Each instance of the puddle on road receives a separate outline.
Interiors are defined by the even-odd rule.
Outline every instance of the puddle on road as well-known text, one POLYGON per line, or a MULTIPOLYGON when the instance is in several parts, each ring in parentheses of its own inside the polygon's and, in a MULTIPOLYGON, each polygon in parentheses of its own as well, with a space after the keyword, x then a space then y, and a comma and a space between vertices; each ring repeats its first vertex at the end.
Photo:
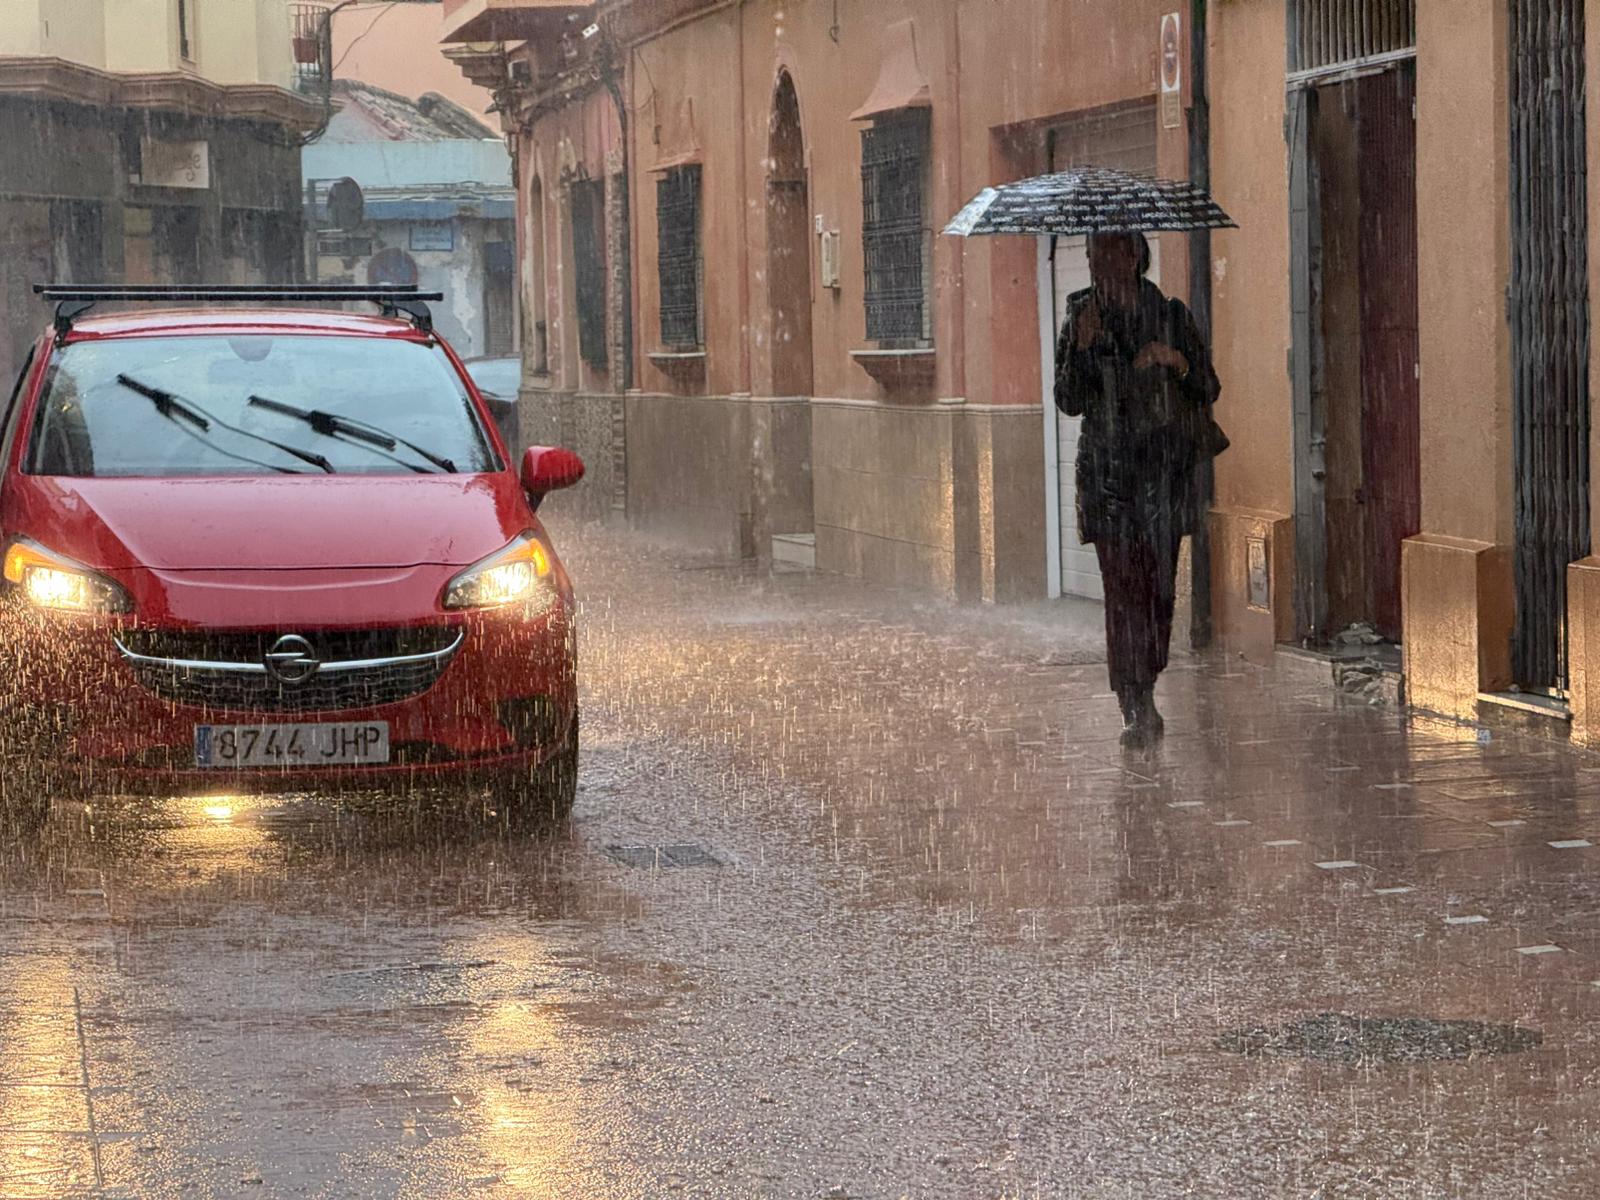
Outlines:
POLYGON ((1223 1050, 1250 1056, 1266 1055, 1301 1058, 1346 1065, 1456 1061, 1529 1050, 1543 1043, 1541 1033, 1517 1026, 1417 1017, 1364 1017, 1335 1013, 1325 1013, 1275 1027, 1258 1027, 1232 1031, 1221 1035, 1216 1045, 1223 1050))

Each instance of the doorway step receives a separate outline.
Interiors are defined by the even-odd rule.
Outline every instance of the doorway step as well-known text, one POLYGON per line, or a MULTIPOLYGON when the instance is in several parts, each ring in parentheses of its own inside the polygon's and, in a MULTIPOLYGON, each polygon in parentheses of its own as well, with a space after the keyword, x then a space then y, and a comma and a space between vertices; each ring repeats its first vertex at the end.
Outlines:
POLYGON ((1535 692, 1484 692, 1478 694, 1476 707, 1480 726, 1504 733, 1520 733, 1562 741, 1570 740, 1572 716, 1570 707, 1564 699, 1535 692))
POLYGON ((772 558, 774 562, 807 569, 815 569, 815 533, 792 533, 790 534, 774 534, 772 538, 772 558))
POLYGON ((1375 705, 1398 707, 1404 703, 1404 680, 1399 645, 1385 642, 1371 645, 1310 648, 1281 645, 1276 648, 1274 666, 1279 672, 1312 681, 1330 684, 1336 691, 1366 700, 1375 705))

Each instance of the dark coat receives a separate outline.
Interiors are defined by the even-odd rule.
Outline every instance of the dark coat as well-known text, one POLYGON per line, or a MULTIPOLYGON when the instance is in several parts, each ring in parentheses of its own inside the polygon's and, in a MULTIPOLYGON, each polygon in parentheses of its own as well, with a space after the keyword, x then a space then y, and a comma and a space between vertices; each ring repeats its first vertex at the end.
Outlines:
POLYGON ((1227 448, 1228 441, 1211 416, 1220 388, 1210 354, 1185 304, 1167 299, 1155 285, 1143 279, 1135 309, 1125 312, 1101 308, 1101 333, 1088 350, 1076 349, 1076 322, 1093 294, 1091 288, 1072 294, 1056 349, 1055 401, 1062 413, 1083 418, 1076 468, 1079 533, 1088 544, 1120 532, 1179 536, 1193 532, 1204 518, 1206 503, 1199 486, 1199 465, 1227 448), (1185 377, 1163 366, 1134 370, 1133 363, 1140 350, 1151 341, 1164 343, 1181 353, 1191 366, 1185 377))

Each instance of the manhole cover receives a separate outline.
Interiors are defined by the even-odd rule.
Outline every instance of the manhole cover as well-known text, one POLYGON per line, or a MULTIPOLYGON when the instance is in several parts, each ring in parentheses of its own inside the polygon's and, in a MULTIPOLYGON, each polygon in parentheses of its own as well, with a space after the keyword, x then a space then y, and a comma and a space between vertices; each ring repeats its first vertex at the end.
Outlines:
POLYGON ((703 847, 695 844, 674 844, 670 845, 608 845, 605 850, 608 856, 625 865, 638 868, 720 867, 724 864, 703 847))
POLYGON ((1344 1063, 1449 1061, 1523 1051, 1541 1044, 1542 1034, 1522 1027, 1469 1021, 1408 1017, 1358 1017, 1345 1014, 1326 1013, 1276 1027, 1257 1027, 1224 1033, 1216 1043, 1223 1050, 1248 1055, 1292 1056, 1327 1062, 1344 1063))

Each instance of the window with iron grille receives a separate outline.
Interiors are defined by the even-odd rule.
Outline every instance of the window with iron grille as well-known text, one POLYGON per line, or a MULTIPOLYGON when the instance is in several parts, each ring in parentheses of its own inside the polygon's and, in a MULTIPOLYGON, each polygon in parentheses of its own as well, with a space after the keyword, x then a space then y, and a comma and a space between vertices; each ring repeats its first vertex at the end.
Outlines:
POLYGON ((292 43, 296 82, 304 91, 315 91, 324 80, 323 37, 328 16, 328 6, 318 3, 295 3, 290 6, 292 26, 292 43))
POLYGON ((1333 72, 1415 52, 1416 0, 1290 0, 1289 53, 1291 74, 1333 72))
POLYGON ((922 109, 878 121, 862 133, 863 236, 865 267, 866 339, 881 343, 928 343, 931 339, 931 306, 928 295, 930 234, 925 222, 930 132, 929 111, 922 109))
POLYGON ((701 168, 695 164, 670 170, 657 184, 658 254, 661 336, 664 347, 696 350, 703 345, 702 297, 703 261, 701 246, 701 168))
POLYGON ((608 360, 606 340, 606 267, 604 245, 604 184, 598 180, 583 180, 572 183, 570 189, 580 356, 594 366, 604 366, 608 360))

